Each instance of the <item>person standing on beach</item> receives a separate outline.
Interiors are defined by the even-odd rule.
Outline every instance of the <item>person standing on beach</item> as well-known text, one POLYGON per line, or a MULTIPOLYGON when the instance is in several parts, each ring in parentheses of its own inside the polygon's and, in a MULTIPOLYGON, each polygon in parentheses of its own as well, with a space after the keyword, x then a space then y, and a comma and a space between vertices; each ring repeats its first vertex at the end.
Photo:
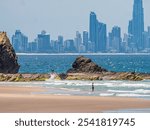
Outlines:
POLYGON ((92 81, 92 92, 94 92, 94 83, 92 81))

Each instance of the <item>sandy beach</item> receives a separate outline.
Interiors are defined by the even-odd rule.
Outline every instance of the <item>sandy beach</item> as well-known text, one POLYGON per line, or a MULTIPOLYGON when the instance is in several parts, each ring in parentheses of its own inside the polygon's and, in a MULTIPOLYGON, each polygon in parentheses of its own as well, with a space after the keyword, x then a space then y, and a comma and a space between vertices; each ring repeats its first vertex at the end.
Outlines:
POLYGON ((81 113, 88 112, 86 113, 100 112, 112 110, 127 109, 137 109, 150 108, 150 101, 142 99, 131 98, 111 97, 106 97, 78 96, 69 96, 53 95, 33 94, 35 92, 43 92, 48 90, 47 88, 43 88, 37 87, 39 88, 33 87, 0 87, 0 112, 3 113, 16 113, 14 112, 21 113, 39 113, 54 112, 58 113, 63 112, 67 113, 74 112, 81 113))

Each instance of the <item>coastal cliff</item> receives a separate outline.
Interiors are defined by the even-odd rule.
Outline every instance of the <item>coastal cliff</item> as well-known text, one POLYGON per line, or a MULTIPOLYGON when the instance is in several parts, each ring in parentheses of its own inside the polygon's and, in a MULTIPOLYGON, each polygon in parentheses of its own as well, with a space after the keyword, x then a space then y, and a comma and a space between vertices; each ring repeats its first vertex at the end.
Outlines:
POLYGON ((6 32, 0 32, 0 73, 6 73, 4 74, 12 73, 10 74, 18 73, 20 65, 19 67, 19 65, 17 61, 17 57, 13 48, 8 37, 7 36, 6 32))

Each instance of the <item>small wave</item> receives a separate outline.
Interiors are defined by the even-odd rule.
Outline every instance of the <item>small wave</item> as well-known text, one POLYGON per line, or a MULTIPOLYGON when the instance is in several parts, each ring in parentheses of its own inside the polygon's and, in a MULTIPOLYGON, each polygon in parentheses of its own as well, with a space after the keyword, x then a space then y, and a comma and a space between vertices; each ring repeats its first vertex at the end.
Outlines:
MULTIPOLYGON (((113 83, 109 82, 111 83, 107 83, 99 84, 99 85, 107 87, 121 87, 134 88, 140 88, 138 87, 145 88, 150 88, 150 82, 148 83, 149 82, 145 83, 139 83, 135 82, 131 83, 132 82, 127 83, 121 82, 111 82, 113 83)), ((126 82, 126 81, 125 80, 125 82, 126 82)))
POLYGON ((121 93, 138 93, 136 94, 140 93, 145 94, 150 94, 150 90, 138 89, 137 90, 131 91, 123 90, 125 91, 121 90, 108 90, 108 92, 121 93))
POLYGON ((150 95, 146 95, 138 94, 116 94, 116 96, 123 97, 150 97, 150 95))
POLYGON ((102 93, 100 94, 98 95, 100 96, 115 96, 115 93, 102 93))
POLYGON ((133 91, 137 93, 141 93, 148 94, 149 93, 150 95, 150 90, 138 89, 137 90, 133 91))
POLYGON ((80 92, 81 90, 80 89, 76 89, 64 88, 59 88, 59 89, 67 91, 80 92))

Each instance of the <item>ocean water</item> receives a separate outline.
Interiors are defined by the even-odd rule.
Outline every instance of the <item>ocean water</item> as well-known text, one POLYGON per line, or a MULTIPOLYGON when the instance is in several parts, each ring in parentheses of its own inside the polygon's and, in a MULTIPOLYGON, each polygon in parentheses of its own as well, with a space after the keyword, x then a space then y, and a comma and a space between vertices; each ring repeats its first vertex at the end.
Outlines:
MULTIPOLYGON (((69 81, 65 80, 60 81, 52 80, 48 79, 48 80, 41 82, 33 82, 27 83, 29 82, 23 83, 24 82, 14 83, 8 82, 4 83, 0 83, 0 86, 16 86, 21 87, 19 86, 29 87, 31 86, 48 88, 46 92, 39 93, 42 94, 66 95, 91 96, 103 96, 124 97, 130 97, 143 98, 149 100, 150 100, 150 81, 147 80, 143 81, 109 81, 111 80, 105 81, 69 81), (94 82, 95 91, 91 93, 92 82, 94 82)), ((67 71, 71 66, 73 62, 78 56, 79 55, 63 55, 65 54, 59 55, 55 55, 43 54, 33 55, 21 54, 23 55, 18 55, 19 62, 21 66, 20 71, 22 73, 48 73, 53 69, 58 73, 62 73, 67 71)), ((87 55, 85 56, 90 58, 99 65, 111 71, 121 72, 126 71, 134 71, 142 73, 150 73, 150 55, 110 55, 106 54, 108 55, 87 55)))
MULTIPOLYGON (((68 55, 60 54, 62 55, 47 54, 43 55, 41 54, 36 55, 36 54, 31 55, 21 54, 23 55, 18 55, 19 64, 21 65, 20 69, 20 73, 47 73, 49 72, 53 69, 54 70, 58 73, 65 73, 70 67, 71 69, 72 64, 78 55, 71 55, 73 54, 68 55)), ((85 55, 85 56, 90 58, 99 65, 106 69, 110 71, 123 72, 129 71, 131 72, 136 71, 134 72, 146 73, 150 73, 150 55, 135 55, 131 54, 127 55, 113 55, 109 54, 105 55, 104 54, 102 55, 85 55)))

